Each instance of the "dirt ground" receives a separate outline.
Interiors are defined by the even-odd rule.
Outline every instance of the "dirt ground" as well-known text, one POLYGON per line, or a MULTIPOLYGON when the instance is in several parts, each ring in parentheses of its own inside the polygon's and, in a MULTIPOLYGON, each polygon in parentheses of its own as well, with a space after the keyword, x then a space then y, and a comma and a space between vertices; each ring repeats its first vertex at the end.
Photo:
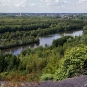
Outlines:
MULTIPOLYGON (((83 75, 79 77, 69 78, 61 81, 44 81, 44 82, 39 82, 39 83, 37 82, 36 83, 34 82, 34 83, 21 83, 21 85, 13 85, 13 86, 11 86, 11 87, 87 87, 87 75, 83 75)), ((6 82, 3 81, 3 82, 2 81, 0 82, 1 86, 0 87, 10 87, 11 83, 8 84, 6 82), (7 85, 7 86, 4 86, 7 85), (10 85, 9 84, 10 84, 10 85)))

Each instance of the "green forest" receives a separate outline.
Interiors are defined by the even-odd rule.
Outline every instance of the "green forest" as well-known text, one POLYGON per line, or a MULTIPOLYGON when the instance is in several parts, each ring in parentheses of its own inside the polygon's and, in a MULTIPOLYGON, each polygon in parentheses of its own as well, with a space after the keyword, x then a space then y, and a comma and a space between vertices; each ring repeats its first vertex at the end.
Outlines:
POLYGON ((80 20, 82 19, 76 20, 66 19, 51 17, 0 17, 0 49, 4 49, 18 46, 30 44, 35 43, 39 43, 39 37, 42 36, 50 34, 57 33, 61 32, 74 30, 79 29, 80 29, 84 28, 86 24, 86 20, 80 20))
POLYGON ((54 80, 58 81, 66 78, 70 78, 75 76, 86 75, 87 73, 87 19, 65 19, 53 17, 0 17, 0 80, 4 80, 9 81, 13 80, 18 81, 33 81, 37 80, 39 81, 50 80, 54 80), (74 36, 76 37, 70 36, 62 36, 61 38, 54 40, 53 41, 51 46, 44 46, 46 47, 40 46, 34 49, 27 48, 27 49, 22 51, 19 55, 16 56, 10 53, 6 53, 4 54, 2 53, 2 49, 5 49, 17 46, 35 43, 39 43, 39 37, 42 36, 55 33, 68 31, 75 30, 79 30, 77 29, 82 29, 83 31, 83 35, 81 36, 74 36))

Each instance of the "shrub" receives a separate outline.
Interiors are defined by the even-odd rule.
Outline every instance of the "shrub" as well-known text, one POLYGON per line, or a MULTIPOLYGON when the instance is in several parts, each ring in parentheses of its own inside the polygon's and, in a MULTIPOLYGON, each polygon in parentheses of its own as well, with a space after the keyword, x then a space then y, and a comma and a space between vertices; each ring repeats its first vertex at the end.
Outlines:
POLYGON ((2 72, 4 73, 0 73, 0 80, 3 80, 8 73, 9 72, 2 72))
POLYGON ((41 81, 48 80, 52 80, 53 79, 53 75, 51 74, 43 74, 40 79, 41 81))
POLYGON ((60 68, 57 68, 59 69, 55 72, 54 77, 55 80, 61 80, 66 78, 70 78, 75 76, 84 75, 82 74, 87 74, 87 46, 81 45, 79 45, 73 48, 68 52, 68 51, 65 53, 64 58, 61 60, 60 65, 61 63, 60 68))

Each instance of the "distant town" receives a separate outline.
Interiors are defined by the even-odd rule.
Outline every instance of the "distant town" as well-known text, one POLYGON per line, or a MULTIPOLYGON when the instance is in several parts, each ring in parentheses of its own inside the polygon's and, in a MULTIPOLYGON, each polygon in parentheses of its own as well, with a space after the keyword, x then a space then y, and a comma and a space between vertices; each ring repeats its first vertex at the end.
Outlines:
POLYGON ((42 17, 54 17, 58 18, 71 19, 79 19, 77 18, 82 19, 87 19, 87 13, 0 13, 0 16, 4 16, 2 17, 6 16, 19 17, 23 16, 24 17, 28 16, 29 17, 33 16, 42 17))

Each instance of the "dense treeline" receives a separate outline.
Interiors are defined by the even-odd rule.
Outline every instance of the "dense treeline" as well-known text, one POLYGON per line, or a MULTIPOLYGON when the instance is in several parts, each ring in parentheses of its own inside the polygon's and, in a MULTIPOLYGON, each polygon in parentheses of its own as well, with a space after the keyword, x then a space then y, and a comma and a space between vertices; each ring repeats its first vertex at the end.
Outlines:
MULTIPOLYGON (((14 46, 26 44, 30 43, 34 43, 34 42, 39 40, 38 37, 38 36, 45 35, 51 33, 59 32, 63 31, 83 28, 83 35, 81 36, 71 37, 73 36, 63 36, 60 38, 53 41, 51 46, 41 47, 43 46, 37 47, 39 48, 31 49, 29 48, 21 52, 18 56, 14 56, 14 55, 8 53, 2 54, 2 52, 0 52, 0 80, 10 80, 14 79, 20 81, 22 80, 23 81, 27 80, 32 81, 37 79, 42 80, 61 80, 67 78, 73 77, 74 76, 78 76, 83 74, 87 74, 87 31, 86 20, 61 20, 53 18, 48 18, 46 19, 42 18, 36 19, 38 18, 29 18, 33 20, 30 21, 30 23, 36 23, 38 19, 39 23, 41 23, 41 21, 44 22, 51 26, 41 29, 43 28, 39 28, 34 30, 30 30, 26 32, 26 30, 24 31, 20 31, 18 30, 14 32, 5 32, 0 34, 0 47, 4 47, 8 48, 10 44, 10 46, 14 46), (2 46, 3 45, 5 46, 2 46)), ((23 17, 23 20, 23 22, 30 19, 27 18, 25 21, 23 17)), ((19 24, 22 23, 20 20, 19 24)), ((18 19, 22 20, 21 18, 18 18, 18 19)), ((14 19, 14 21, 17 19, 16 17, 16 19, 14 19)), ((15 22, 14 22, 15 24, 17 23, 15 22)), ((10 20, 12 19, 7 19, 10 20)))
POLYGON ((85 23, 84 21, 80 20, 72 20, 68 19, 64 20, 64 19, 59 20, 61 19, 51 18, 45 18, 41 17, 43 18, 36 17, 32 18, 33 17, 7 17, 3 18, 4 17, 0 18, 0 33, 11 32, 22 31, 26 31, 37 30, 38 28, 42 29, 49 28, 56 28, 57 30, 57 28, 62 31, 65 30, 79 29, 83 28, 83 27, 85 23), (64 30, 61 30, 62 29, 64 30))
POLYGON ((35 43, 39 43, 39 38, 38 37, 30 36, 24 34, 23 36, 19 35, 19 36, 15 34, 17 33, 11 33, 11 34, 7 32, 7 33, 1 36, 0 43, 0 49, 4 49, 8 48, 13 47, 24 45, 35 43))
POLYGON ((67 19, 63 20, 65 19, 60 19, 53 17, 45 17, 47 18, 43 17, 0 17, 0 49, 3 49, 17 46, 29 44, 34 43, 39 43, 39 36, 48 35, 46 34, 51 34, 59 32, 69 31, 79 29, 84 29, 86 26, 86 20, 80 20, 82 19, 74 20, 67 19))

